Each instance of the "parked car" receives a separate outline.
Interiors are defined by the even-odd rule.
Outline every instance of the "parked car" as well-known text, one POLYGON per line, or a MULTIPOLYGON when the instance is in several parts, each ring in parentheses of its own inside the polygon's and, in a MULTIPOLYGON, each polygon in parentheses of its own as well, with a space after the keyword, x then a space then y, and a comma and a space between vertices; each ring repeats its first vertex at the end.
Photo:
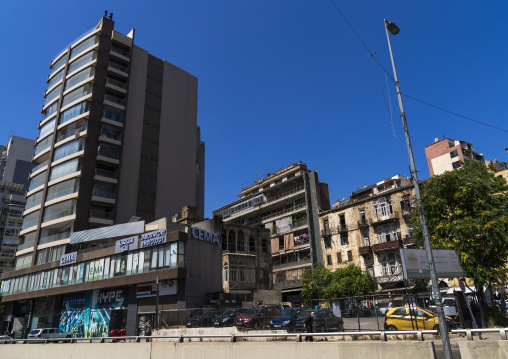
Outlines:
POLYGON ((2 335, 1 337, 0 335, 0 344, 15 344, 16 342, 14 341, 12 337, 6 335, 2 335))
POLYGON ((323 308, 321 309, 307 309, 299 313, 296 322, 296 330, 305 330, 305 325, 304 323, 307 317, 313 312, 315 313, 313 324, 314 332, 343 331, 343 320, 340 318, 335 316, 331 310, 327 308, 323 308))
POLYGON ((267 307, 255 307, 248 310, 244 313, 236 317, 235 321, 235 325, 239 328, 248 328, 257 329, 269 326, 271 320, 278 314, 278 308, 274 306, 269 306, 267 307))
POLYGON ((356 318, 358 313, 360 317, 368 317, 372 316, 372 309, 368 308, 365 306, 360 306, 358 307, 351 307, 342 311, 342 316, 346 318, 356 318))
POLYGON ((63 331, 58 328, 40 328, 36 329, 32 329, 29 333, 27 337, 27 339, 45 339, 66 338, 72 338, 72 333, 70 332, 63 331))
POLYGON ((213 311, 213 310, 201 315, 200 315, 196 317, 188 319, 187 322, 186 327, 190 328, 193 327, 208 327, 213 325, 214 319, 217 316, 221 315, 224 311, 225 310, 221 310, 213 311))
POLYGON ((220 315, 216 315, 212 324, 216 327, 218 327, 233 326, 235 322, 236 317, 241 314, 245 313, 248 309, 246 308, 237 308, 239 309, 234 309, 228 310, 223 313, 220 315))
MULTIPOLYGON (((397 307, 389 309, 386 313, 384 326, 385 330, 428 330, 432 329, 436 330, 439 329, 438 315, 429 310, 418 307, 413 308, 405 307, 397 307)), ((456 322, 449 316, 445 317, 448 330, 456 328, 456 322)))
POLYGON ((309 308, 283 308, 270 322, 270 329, 279 329, 294 330, 295 328, 296 320, 299 313, 303 310, 309 308))

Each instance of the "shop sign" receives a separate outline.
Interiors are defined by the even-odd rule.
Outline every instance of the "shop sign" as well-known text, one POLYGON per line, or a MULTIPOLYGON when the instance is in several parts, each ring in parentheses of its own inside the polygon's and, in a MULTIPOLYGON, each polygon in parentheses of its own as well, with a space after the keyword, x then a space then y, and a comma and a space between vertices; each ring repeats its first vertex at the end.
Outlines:
POLYGON ((192 237, 206 242, 217 244, 219 243, 217 234, 212 232, 209 232, 203 229, 196 227, 192 227, 191 230, 192 237))
POLYGON ((137 236, 131 236, 133 237, 124 238, 117 241, 116 240, 115 247, 115 254, 121 253, 127 251, 138 249, 139 237, 137 236))
POLYGON ((71 253, 65 254, 61 256, 60 261, 60 266, 76 263, 77 259, 77 252, 73 252, 71 253))
MULTIPOLYGON (((177 294, 177 285, 176 281, 170 280, 165 281, 159 281, 159 296, 169 295, 173 295, 177 294)), ((156 283, 147 283, 149 284, 138 285, 136 295, 137 298, 146 297, 152 297, 156 296, 156 283)))
POLYGON ((166 242, 167 229, 162 229, 164 230, 160 230, 147 233, 141 235, 141 243, 140 247, 143 248, 149 247, 161 244, 166 242))

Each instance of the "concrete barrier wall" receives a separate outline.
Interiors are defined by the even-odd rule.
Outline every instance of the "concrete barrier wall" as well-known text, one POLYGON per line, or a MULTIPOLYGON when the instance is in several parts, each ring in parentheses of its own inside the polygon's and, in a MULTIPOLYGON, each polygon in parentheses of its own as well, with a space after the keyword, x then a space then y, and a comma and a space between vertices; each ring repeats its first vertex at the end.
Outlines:
POLYGON ((335 358, 339 359, 352 358, 387 359, 405 359, 410 358, 435 359, 432 342, 355 342, 348 343, 326 342, 303 343, 289 342, 267 342, 263 343, 241 342, 236 343, 220 342, 211 343, 207 342, 199 343, 155 342, 153 343, 98 343, 50 344, 0 345, 0 358, 17 359, 50 359, 61 358, 84 359, 96 358, 119 359, 135 358, 140 359, 193 359, 197 358, 216 359, 234 359, 238 358, 247 359, 273 358, 284 359, 323 358, 335 358))
POLYGON ((486 358, 493 359, 508 359, 508 341, 460 341, 459 344, 460 351, 462 359, 482 359, 486 358))

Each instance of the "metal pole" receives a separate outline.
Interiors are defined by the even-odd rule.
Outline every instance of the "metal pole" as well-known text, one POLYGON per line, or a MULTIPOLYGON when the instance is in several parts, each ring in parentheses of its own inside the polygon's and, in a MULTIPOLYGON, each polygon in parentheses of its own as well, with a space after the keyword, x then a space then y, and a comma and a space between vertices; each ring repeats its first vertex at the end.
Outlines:
POLYGON ((156 329, 159 329, 160 326, 159 321, 159 286, 158 275, 156 278, 156 300, 155 317, 155 321, 154 325, 156 329))
POLYGON ((411 173, 415 190, 415 194, 420 215, 425 248, 429 266, 432 287, 435 297, 436 311, 438 315, 439 327, 443 345, 443 351, 446 359, 452 359, 452 355, 445 318, 443 309, 441 305, 441 301, 435 264, 429 237, 428 229, 422 201, 420 191, 418 178, 412 150, 409 132, 407 125, 405 113, 402 100, 401 93, 394 60, 390 39, 387 26, 389 22, 384 18, 385 29, 390 53, 398 99, 408 151, 410 163, 411 173))

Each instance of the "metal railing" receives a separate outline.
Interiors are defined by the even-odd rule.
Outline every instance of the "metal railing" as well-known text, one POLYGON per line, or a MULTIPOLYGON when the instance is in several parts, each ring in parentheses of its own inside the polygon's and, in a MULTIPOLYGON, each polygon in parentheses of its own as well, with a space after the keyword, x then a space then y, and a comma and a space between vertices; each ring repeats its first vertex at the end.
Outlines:
MULTIPOLYGON (((387 342, 389 336, 407 335, 416 336, 417 341, 424 341, 424 335, 430 335, 435 336, 439 334, 439 330, 408 330, 406 331, 373 331, 351 332, 327 332, 305 333, 268 333, 246 334, 197 334, 150 336, 133 336, 111 337, 73 338, 55 338, 33 339, 16 339, 0 341, 0 344, 12 344, 10 343, 25 344, 38 343, 45 344, 55 342, 59 342, 76 343, 80 342, 97 343, 107 343, 123 341, 136 342, 151 342, 155 339, 159 340, 164 339, 176 339, 177 342, 182 343, 186 340, 197 339, 201 342, 204 339, 217 339, 223 341, 234 343, 239 339, 264 338, 285 338, 289 340, 293 340, 298 343, 302 342, 302 338, 309 337, 337 337, 378 336, 381 342, 387 342)), ((474 329, 452 330, 451 334, 466 334, 467 340, 472 342, 474 334, 489 333, 499 333, 501 340, 507 340, 507 336, 508 328, 494 328, 490 329, 474 329)))
POLYGON ((44 244, 64 239, 70 238, 70 232, 63 232, 65 233, 61 233, 53 235, 48 236, 40 239, 39 244, 44 244))
POLYGON ((125 50, 120 48, 120 47, 113 45, 112 44, 111 51, 112 51, 119 54, 124 56, 126 57, 130 57, 130 51, 125 50))
POLYGON ((121 71, 125 73, 128 73, 128 66, 124 66, 113 62, 109 62, 109 66, 113 68, 121 71))
POLYGON ((111 171, 97 168, 96 170, 95 168, 95 175, 109 178, 113 178, 113 179, 117 178, 117 176, 116 172, 111 171))
POLYGON ((107 78, 107 83, 108 83, 121 88, 124 89, 128 88, 127 87, 126 83, 121 82, 111 78, 107 78))
POLYGON ((106 94, 104 97, 104 99, 110 102, 122 105, 123 106, 125 105, 125 101, 124 99, 120 99, 114 96, 106 94))
POLYGON ((306 203, 302 203, 302 204, 274 213, 270 214, 271 215, 263 216, 262 219, 263 221, 271 218, 286 214, 306 207, 306 203))

